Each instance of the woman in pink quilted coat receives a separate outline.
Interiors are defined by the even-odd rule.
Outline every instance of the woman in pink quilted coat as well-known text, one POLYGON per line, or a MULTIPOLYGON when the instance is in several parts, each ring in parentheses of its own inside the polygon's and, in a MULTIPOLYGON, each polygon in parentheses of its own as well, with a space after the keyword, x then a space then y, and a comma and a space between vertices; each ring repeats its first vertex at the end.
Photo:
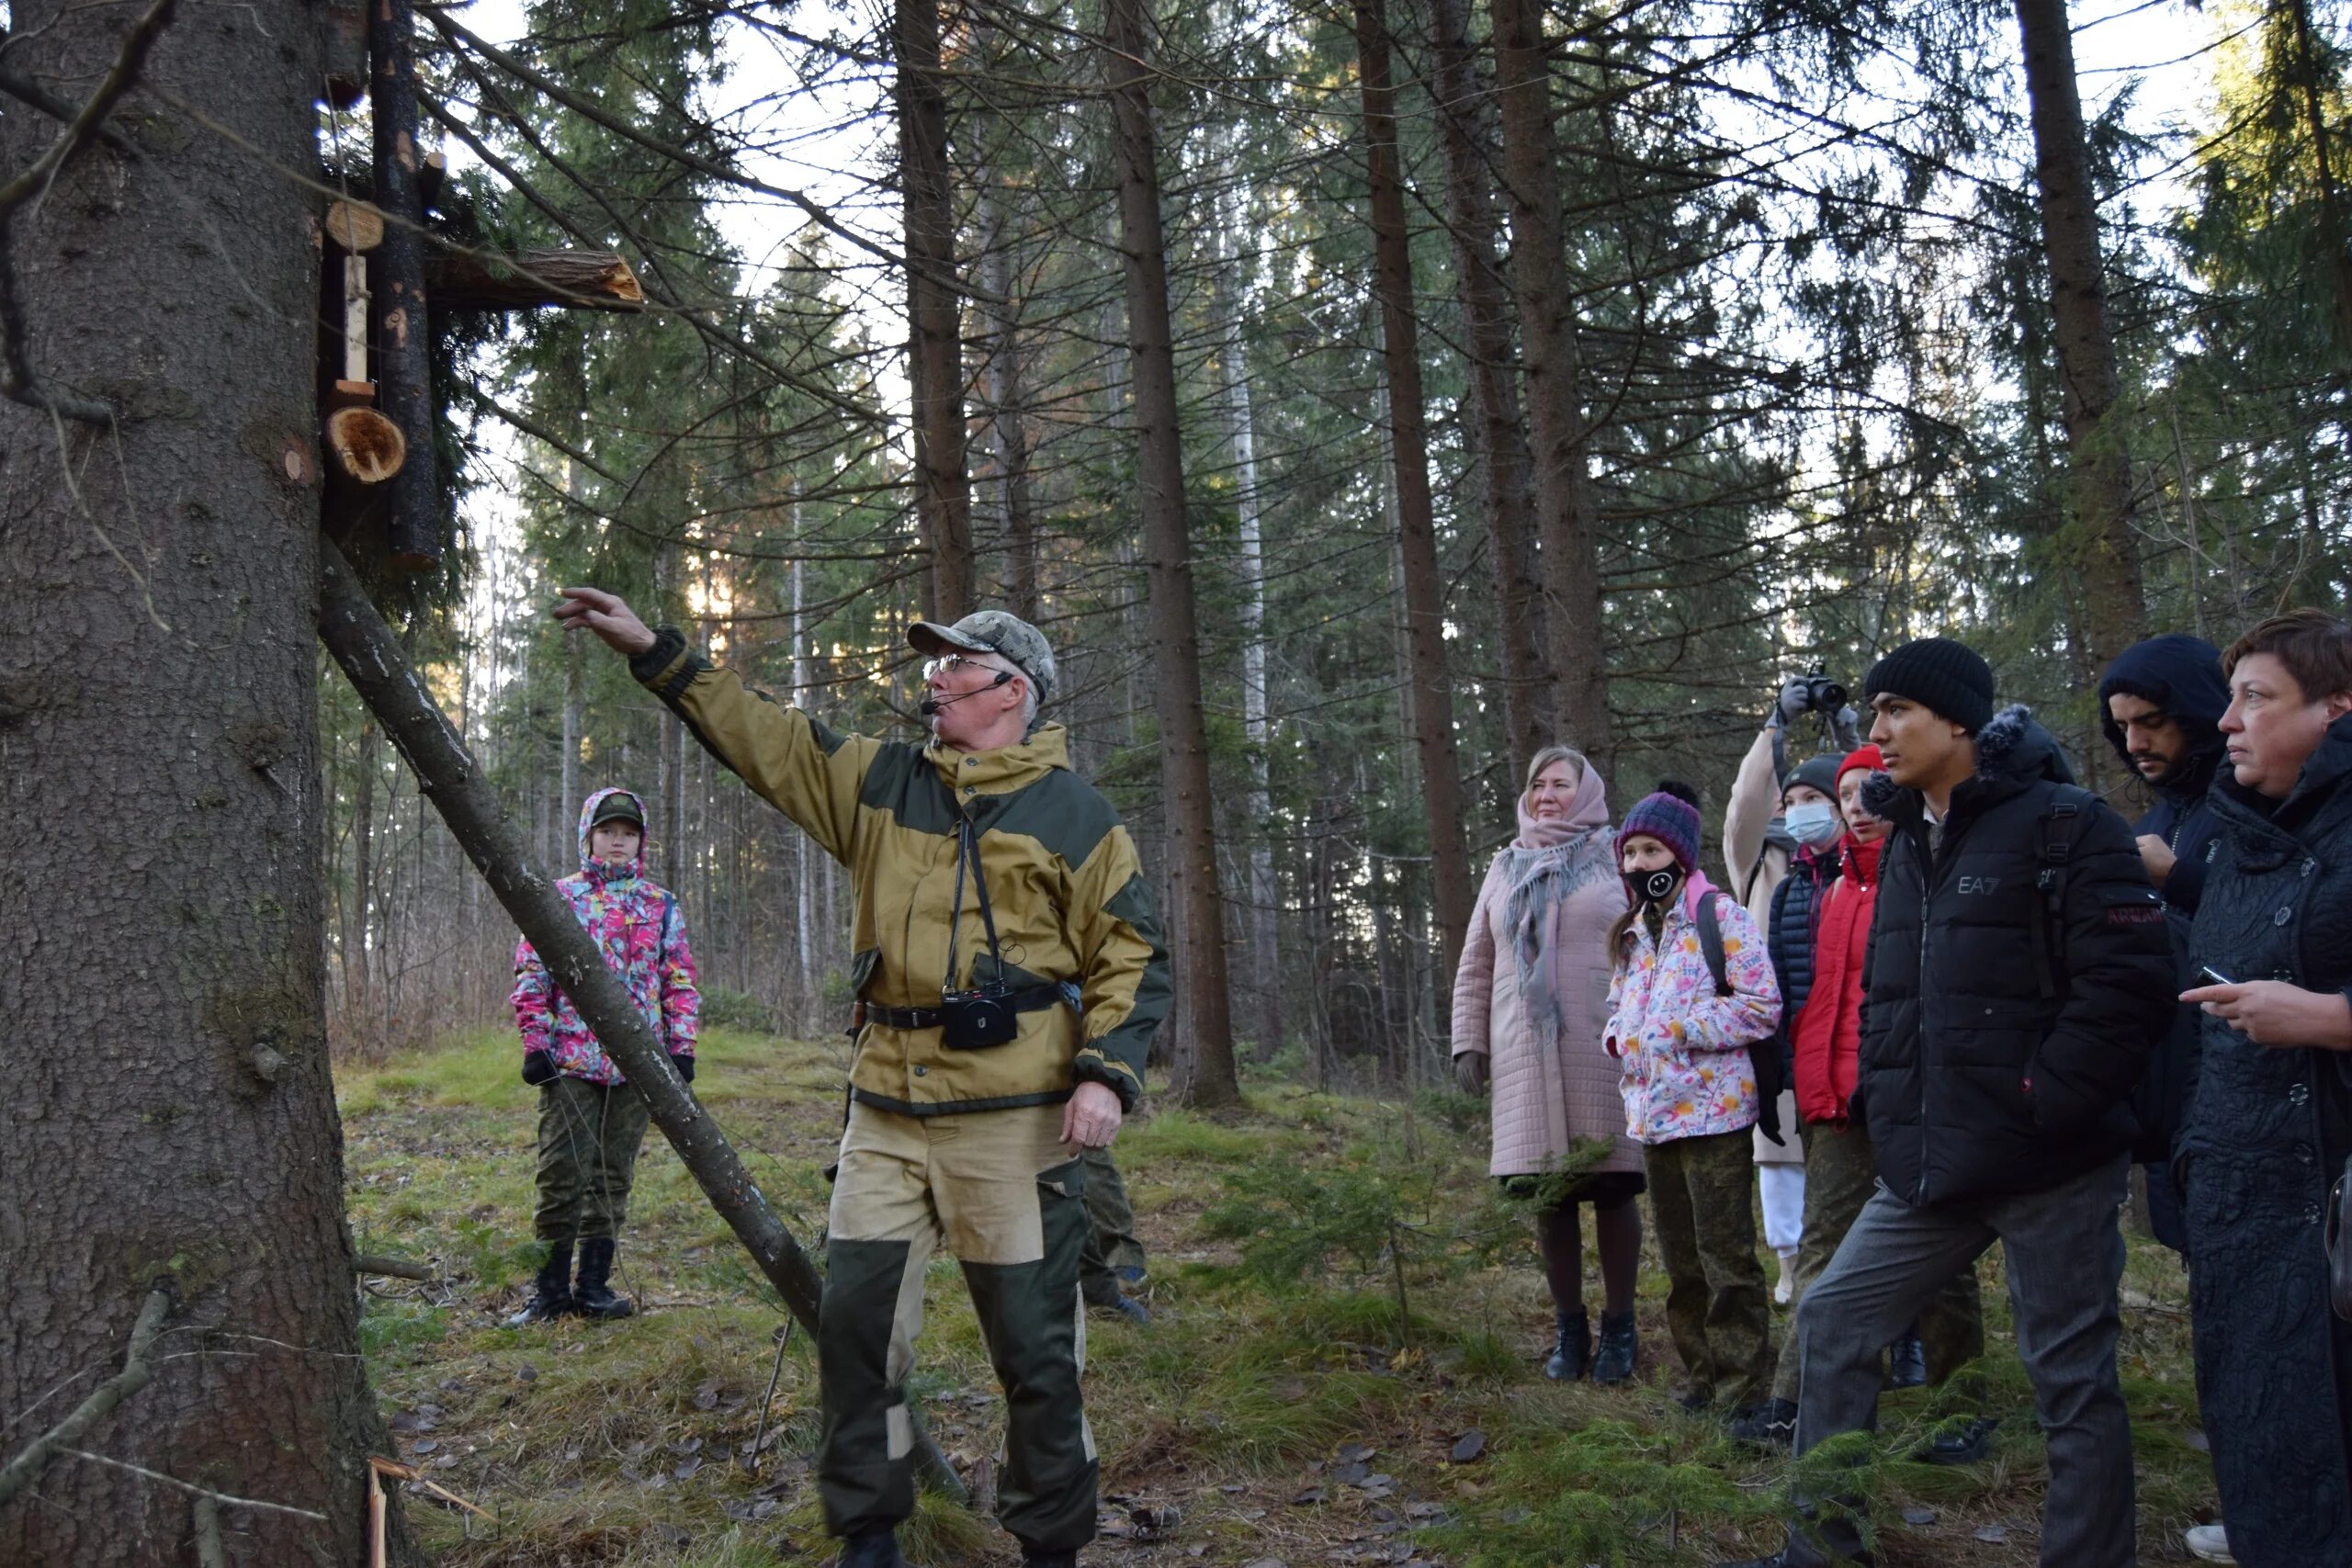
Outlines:
POLYGON ((1548 1378, 1613 1382, 1631 1378, 1636 1353, 1633 1310, 1642 1231, 1637 1197, 1645 1186, 1639 1150, 1624 1134, 1615 1066, 1600 1047, 1610 967, 1606 931, 1626 905, 1611 843, 1604 782, 1577 751, 1552 745, 1533 757, 1518 807, 1519 836, 1495 858, 1478 897, 1453 988, 1452 1035, 1457 1078, 1466 1092, 1492 1091, 1492 1173, 1510 1190, 1550 1200, 1538 1214, 1538 1238, 1555 1309, 1557 1339, 1545 1369, 1548 1378), (1604 1295, 1600 1344, 1595 1353, 1583 1291, 1580 1204, 1593 1205, 1604 1295))

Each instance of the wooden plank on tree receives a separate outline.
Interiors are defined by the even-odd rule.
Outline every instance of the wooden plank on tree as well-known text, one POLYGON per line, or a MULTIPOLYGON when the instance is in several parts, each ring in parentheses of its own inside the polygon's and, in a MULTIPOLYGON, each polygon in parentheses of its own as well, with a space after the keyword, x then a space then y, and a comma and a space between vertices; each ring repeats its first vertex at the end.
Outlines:
POLYGON ((497 310, 554 307, 624 311, 641 310, 646 299, 639 282, 623 257, 616 254, 550 247, 527 250, 508 257, 476 253, 436 253, 425 259, 424 282, 436 311, 497 310))
MULTIPOLYGON (((489 779, 409 664, 400 642, 371 604, 348 563, 331 541, 321 541, 320 638, 416 776, 419 785, 604 1049, 618 1066, 718 1214, 732 1228, 804 1330, 815 1334, 822 1284, 810 1259, 782 1224, 729 1143, 678 1076, 665 1050, 551 879, 535 866, 489 779)), ((967 1490, 929 1436, 917 1427, 916 1465, 927 1484, 962 1503, 967 1490)))

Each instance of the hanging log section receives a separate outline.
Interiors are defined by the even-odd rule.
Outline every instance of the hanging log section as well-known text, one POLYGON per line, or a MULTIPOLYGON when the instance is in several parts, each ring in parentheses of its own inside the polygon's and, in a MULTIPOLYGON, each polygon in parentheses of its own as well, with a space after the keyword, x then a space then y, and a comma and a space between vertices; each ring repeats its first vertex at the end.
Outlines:
MULTIPOLYGON (((492 785, 407 661, 399 641, 371 604, 347 560, 331 540, 321 540, 321 640, 413 771, 419 786, 526 940, 531 942, 605 1052, 616 1062, 707 1197, 777 1291, 797 1323, 814 1336, 822 1285, 812 1261, 781 1224, 737 1153, 670 1064, 668 1055, 569 905, 529 858, 492 785)), ((968 1497, 964 1485, 928 1435, 917 1430, 916 1464, 926 1483, 961 1502, 968 1497)))
POLYGON ((475 252, 436 252, 425 258, 424 285, 435 313, 548 308, 568 308, 616 311, 641 311, 646 297, 634 273, 621 255, 554 247, 526 250, 508 257, 475 252))
POLYGON ((441 552, 443 499, 435 472, 425 288, 424 215, 412 7, 408 0, 372 0, 368 6, 368 45, 371 75, 373 198, 386 220, 372 274, 375 310, 376 376, 382 411, 399 426, 408 452, 400 479, 391 485, 385 530, 388 564, 396 570, 417 572, 436 567, 441 552))

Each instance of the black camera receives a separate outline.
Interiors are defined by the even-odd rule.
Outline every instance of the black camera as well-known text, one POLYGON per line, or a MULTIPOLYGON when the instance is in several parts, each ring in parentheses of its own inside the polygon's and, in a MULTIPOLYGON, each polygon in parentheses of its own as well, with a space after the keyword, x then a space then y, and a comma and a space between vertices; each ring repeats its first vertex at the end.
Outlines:
POLYGON ((944 1044, 948 1049, 966 1050, 996 1047, 1015 1039, 1019 1023, 1009 987, 991 985, 966 990, 943 992, 941 1008, 944 1044))
POLYGON ((1848 705, 1849 694, 1846 687, 1827 677, 1824 667, 1816 665, 1814 669, 1796 678, 1807 690, 1807 706, 1810 711, 1834 716, 1848 705))

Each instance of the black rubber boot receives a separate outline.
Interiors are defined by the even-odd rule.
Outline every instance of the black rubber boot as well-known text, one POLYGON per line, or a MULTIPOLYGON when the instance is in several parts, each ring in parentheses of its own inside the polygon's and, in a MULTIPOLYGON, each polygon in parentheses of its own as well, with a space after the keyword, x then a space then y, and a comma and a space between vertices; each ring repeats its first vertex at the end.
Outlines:
POLYGON ((1728 1424, 1727 1432, 1734 1440, 1759 1448, 1790 1448, 1792 1444, 1798 1410, 1792 1402, 1775 1398, 1741 1412, 1728 1424))
POLYGON ((1599 1339, 1590 1371, 1591 1381, 1598 1384, 1625 1383, 1633 1378, 1638 1349, 1634 1318, 1631 1313, 1617 1317, 1605 1312, 1600 1316, 1599 1339))
POLYGON ((1591 1330, 1587 1310, 1581 1304, 1572 1311, 1559 1310, 1555 1314, 1556 1343, 1544 1366, 1545 1376, 1552 1381, 1579 1381, 1584 1377, 1591 1358, 1591 1330))
POLYGON ((1992 1434, 1997 1423, 1993 1419, 1975 1417, 1936 1434, 1927 1447, 1915 1451, 1912 1457, 1917 1461, 1943 1465, 1963 1465, 1982 1462, 1989 1458, 1992 1434))
POLYGON ((1922 1340, 1915 1334, 1897 1338, 1889 1348, 1888 1385, 1898 1390, 1923 1386, 1927 1381, 1927 1371, 1922 1340))
POLYGON ((522 1308, 504 1321, 507 1326, 521 1327, 560 1318, 577 1310, 571 1286, 573 1249, 570 1243, 550 1246, 549 1255, 536 1276, 534 1292, 522 1308))
POLYGON ((907 1568, 896 1540, 894 1528, 886 1528, 859 1532, 844 1540, 842 1551, 837 1562, 837 1568, 907 1568))
POLYGON ((609 1288, 608 1281, 616 1243, 609 1237, 591 1239, 582 1243, 579 1273, 574 1297, 577 1311, 583 1316, 607 1320, 625 1318, 633 1314, 636 1307, 628 1299, 615 1294, 609 1288))

